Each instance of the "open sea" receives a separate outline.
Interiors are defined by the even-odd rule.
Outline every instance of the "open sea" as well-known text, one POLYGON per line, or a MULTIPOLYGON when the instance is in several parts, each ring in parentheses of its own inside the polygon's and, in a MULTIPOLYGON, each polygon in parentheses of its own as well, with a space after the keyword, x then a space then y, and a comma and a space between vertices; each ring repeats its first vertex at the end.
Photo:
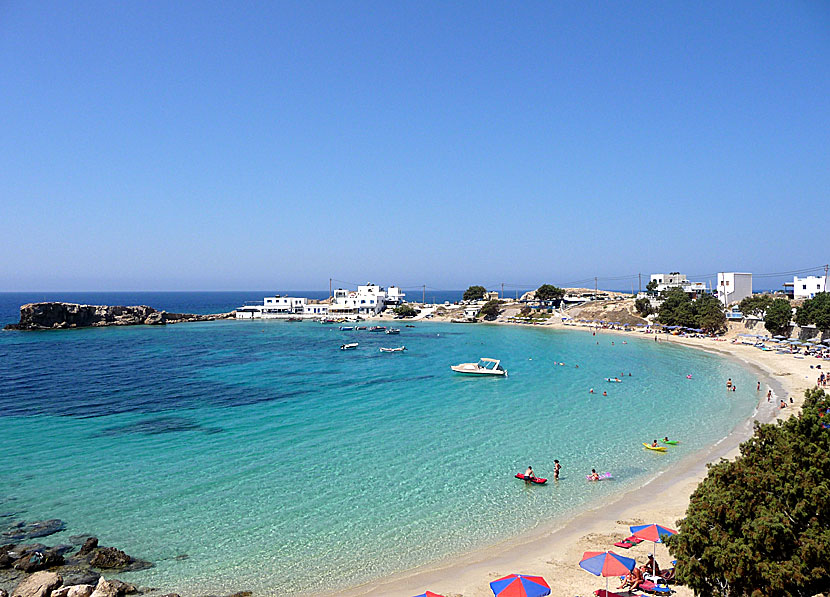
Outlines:
MULTIPOLYGON (((733 362, 699 351, 642 337, 502 326, 416 323, 396 336, 338 329, 337 325, 267 321, 225 321, 161 326, 0 333, 0 513, 3 521, 61 518, 67 530, 41 540, 49 544, 66 543, 70 535, 95 534, 100 542, 156 564, 151 570, 116 575, 123 580, 191 596, 251 590, 257 595, 307 595, 336 590, 495 543, 525 529, 567 517, 643 483, 691 453, 722 438, 752 413, 758 399, 755 375, 733 362), (510 373, 508 379, 478 379, 453 375, 448 365, 496 357, 510 373), (538 476, 551 476, 554 457, 563 464, 560 482, 529 487, 512 476, 532 465, 538 476), (683 442, 665 453, 647 451, 640 444, 667 435, 683 442), (584 477, 592 468, 613 473, 613 480, 589 484, 584 477), (406 345, 405 354, 383 354, 378 348, 406 345), (339 351, 345 341, 360 342, 357 351, 339 351), (736 393, 723 390, 728 376, 738 385, 736 393), (606 383, 603 378, 623 375, 623 383, 606 383)), ((177 312, 225 312, 266 293, 0 293, 0 323, 17 322, 20 303, 52 299, 99 304, 142 304, 177 312)))

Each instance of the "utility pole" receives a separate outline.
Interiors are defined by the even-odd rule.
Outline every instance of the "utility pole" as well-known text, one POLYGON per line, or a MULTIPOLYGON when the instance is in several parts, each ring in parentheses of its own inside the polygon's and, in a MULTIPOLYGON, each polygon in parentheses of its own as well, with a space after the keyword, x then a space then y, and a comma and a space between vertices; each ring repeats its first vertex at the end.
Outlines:
POLYGON ((824 268, 825 270, 824 283, 824 287, 823 291, 826 292, 827 290, 827 285, 828 269, 830 269, 830 264, 826 264, 824 268))
POLYGON ((501 298, 503 301, 504 297, 504 284, 502 281, 501 286, 501 298))
POLYGON ((331 303, 332 295, 332 278, 329 279, 330 293, 329 300, 331 303))
POLYGON ((595 301, 598 293, 598 279, 599 278, 595 277, 595 301))
POLYGON ((422 303, 425 307, 425 285, 423 285, 423 290, 422 303))
POLYGON ((641 277, 641 273, 638 273, 638 293, 642 292, 641 277))

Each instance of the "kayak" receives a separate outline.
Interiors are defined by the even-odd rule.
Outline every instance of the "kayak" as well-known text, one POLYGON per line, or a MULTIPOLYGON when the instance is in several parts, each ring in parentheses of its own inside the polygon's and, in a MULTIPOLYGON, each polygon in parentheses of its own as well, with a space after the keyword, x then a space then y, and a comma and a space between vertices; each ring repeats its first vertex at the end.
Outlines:
POLYGON ((667 440, 661 440, 662 443, 670 445, 674 445, 672 446, 679 444, 679 440, 671 440, 665 441, 667 440))
POLYGON ((515 475, 515 477, 522 480, 526 480, 536 484, 545 484, 547 480, 546 478, 541 478, 537 477, 530 479, 526 479, 524 474, 520 473, 519 473, 515 475))
MULTIPOLYGON (((603 473, 599 473, 599 480, 609 479, 613 478, 611 473, 609 472, 605 472, 603 473)), ((592 480, 592 476, 590 475, 586 475, 586 479, 588 480, 592 480)))
POLYGON ((646 448, 654 451, 658 451, 663 452, 667 451, 667 448, 663 446, 654 447, 650 444, 644 442, 642 445, 646 448))

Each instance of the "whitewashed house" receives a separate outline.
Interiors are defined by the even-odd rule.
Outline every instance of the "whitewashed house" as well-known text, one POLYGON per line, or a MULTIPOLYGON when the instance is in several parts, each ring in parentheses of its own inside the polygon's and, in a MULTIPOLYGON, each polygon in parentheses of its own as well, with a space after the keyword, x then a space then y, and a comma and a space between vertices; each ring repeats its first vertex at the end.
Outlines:
POLYGON ((687 276, 678 272, 666 274, 661 273, 657 274, 651 274, 650 280, 657 283, 656 293, 672 288, 679 288, 685 292, 691 294, 699 294, 707 292, 706 284, 699 282, 692 282, 687 279, 687 276))
POLYGON ((722 272, 717 275, 717 296, 724 306, 734 303, 739 302, 747 297, 752 296, 752 273, 722 272))
POLYGON ((813 298, 816 294, 827 291, 827 276, 810 276, 803 278, 795 276, 793 283, 793 299, 808 299, 813 298))

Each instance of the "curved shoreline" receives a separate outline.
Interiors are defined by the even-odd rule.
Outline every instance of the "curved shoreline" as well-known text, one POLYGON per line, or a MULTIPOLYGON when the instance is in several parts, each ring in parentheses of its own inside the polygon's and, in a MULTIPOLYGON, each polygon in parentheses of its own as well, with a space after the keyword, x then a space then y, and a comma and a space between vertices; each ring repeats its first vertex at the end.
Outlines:
MULTIPOLYGON (((691 494, 706 474, 707 464, 722 458, 734 458, 738 453, 738 445, 752 435, 755 421, 766 423, 796 411, 803 400, 803 391, 811 383, 802 383, 808 362, 802 360, 803 370, 794 359, 776 358, 788 356, 762 353, 753 347, 731 344, 717 345, 707 339, 672 337, 663 341, 702 350, 729 360, 757 374, 762 382, 773 389, 777 402, 767 403, 762 392, 751 416, 737 423, 726 437, 684 458, 670 469, 660 472, 637 487, 625 491, 611 502, 593 506, 580 512, 566 521, 559 520, 541 524, 528 534, 503 541, 465 554, 455 555, 440 561, 396 573, 387 578, 328 593, 348 597, 387 595, 407 596, 422 593, 427 589, 446 595, 461 595, 465 597, 490 596, 489 581, 511 573, 531 573, 545 576, 555 594, 590 592, 598 586, 596 577, 586 574, 576 565, 583 551, 613 548, 614 542, 628 535, 628 525, 655 521, 671 526, 684 515, 691 494), (794 399, 794 407, 782 412, 776 405, 778 400, 788 395, 794 399)), ((658 563, 670 560, 666 547, 661 544, 656 546, 658 563)), ((629 550, 628 557, 642 557, 651 550, 651 543, 648 549, 639 547, 629 550)), ((637 333, 600 329, 598 332, 629 336, 637 333)), ((678 586, 677 595, 681 597, 693 595, 690 590, 678 586)), ((544 326, 552 329, 593 329, 558 325, 544 326)))

